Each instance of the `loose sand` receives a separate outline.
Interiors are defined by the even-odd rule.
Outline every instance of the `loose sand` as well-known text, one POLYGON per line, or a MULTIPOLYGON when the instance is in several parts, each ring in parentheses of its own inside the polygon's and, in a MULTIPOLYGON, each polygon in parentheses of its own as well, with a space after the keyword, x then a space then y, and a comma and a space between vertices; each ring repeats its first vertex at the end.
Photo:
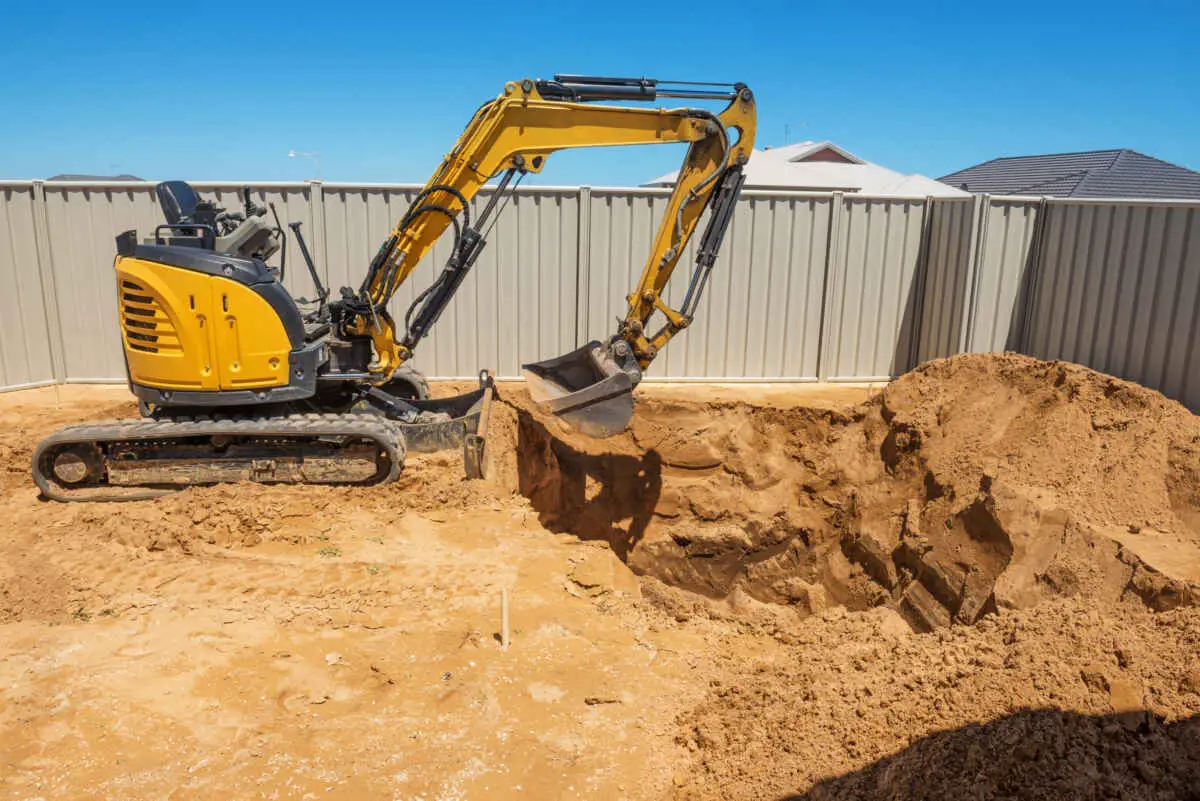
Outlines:
POLYGON ((881 389, 752 389, 642 385, 631 430, 605 442, 578 437, 535 412, 519 384, 502 384, 492 429, 490 481, 465 482, 456 454, 412 457, 400 482, 384 488, 217 486, 134 504, 53 504, 39 500, 26 471, 37 439, 68 422, 133 415, 133 403, 119 389, 71 387, 0 395, 0 797, 653 798, 1200 798, 1200 419, 1152 391, 1077 367, 1010 356, 966 356, 930 363, 881 389), (512 598, 512 646, 505 652, 498 640, 501 591, 512 598))

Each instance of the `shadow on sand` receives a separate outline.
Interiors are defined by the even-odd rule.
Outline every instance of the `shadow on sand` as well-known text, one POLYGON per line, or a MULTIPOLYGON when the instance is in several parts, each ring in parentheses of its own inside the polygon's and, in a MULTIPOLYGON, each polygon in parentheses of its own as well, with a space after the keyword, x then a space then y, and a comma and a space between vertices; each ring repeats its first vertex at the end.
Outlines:
POLYGON ((1200 714, 1170 724, 1146 712, 1091 716, 1051 709, 1021 712, 986 724, 976 724, 924 737, 903 750, 852 773, 819 782, 806 793, 784 796, 782 801, 830 801, 834 799, 912 800, 921 799, 1040 799, 1066 801, 1107 798, 1200 801, 1200 714))
POLYGON ((615 554, 624 561, 644 535, 662 491, 662 459, 653 449, 640 456, 604 452, 592 454, 579 450, 552 434, 528 412, 520 409, 518 420, 518 476, 520 493, 529 499, 543 526, 551 531, 567 532, 586 540, 604 540, 609 542, 615 554))

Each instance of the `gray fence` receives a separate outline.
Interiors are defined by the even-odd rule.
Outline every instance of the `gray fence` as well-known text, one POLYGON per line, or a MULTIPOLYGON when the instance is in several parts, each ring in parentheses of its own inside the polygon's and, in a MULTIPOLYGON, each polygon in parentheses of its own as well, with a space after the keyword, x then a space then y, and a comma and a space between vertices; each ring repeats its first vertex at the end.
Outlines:
MULTIPOLYGON (((1070 359, 1153 386, 1197 409, 1200 404, 1200 281, 1199 204, 998 197, 906 199, 833 194, 745 192, 695 325, 676 339, 652 368, 651 378, 727 380, 883 380, 927 359, 966 351, 1021 350, 1040 357, 1070 359)), ((467 377, 488 366, 504 377, 518 376, 520 362, 550 357, 610 332, 636 279, 669 194, 664 189, 522 188, 501 217, 473 273, 419 352, 415 364, 434 377, 467 377)), ((123 370, 111 268, 114 235, 131 227, 147 233, 161 221, 151 184, 81 184, 37 181, 0 183, 0 388, 64 381, 121 381, 123 370)), ((274 202, 282 218, 302 222, 323 277, 331 286, 357 285, 376 248, 413 198, 417 186, 339 184, 315 182, 257 185, 258 202, 274 202)), ((430 282, 448 254, 441 242, 392 303, 397 314, 430 282)), ((294 294, 311 296, 313 290, 292 241, 285 283, 294 294)), ((236 208, 236 184, 198 184, 197 189, 236 208)), ((667 299, 678 304, 686 281, 675 280, 667 299)))

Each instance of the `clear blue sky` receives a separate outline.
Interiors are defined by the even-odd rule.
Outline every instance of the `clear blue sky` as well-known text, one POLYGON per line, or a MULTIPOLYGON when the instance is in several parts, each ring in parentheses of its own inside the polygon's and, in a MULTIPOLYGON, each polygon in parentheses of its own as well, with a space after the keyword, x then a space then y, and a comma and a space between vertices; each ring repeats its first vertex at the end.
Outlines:
MULTIPOLYGON (((786 124, 793 140, 830 139, 873 162, 934 177, 996 156, 1126 147, 1200 170, 1200 3, 1019 2, 749 3, 572 2, 513 4, 464 0, 440 3, 268 2, 132 6, 70 0, 27 3, 0 3, 0 178, 44 177, 58 173, 132 173, 149 179, 284 180, 312 177, 313 163, 285 156, 289 149, 319 151, 325 180, 422 182, 453 142, 471 112, 508 80, 567 72, 747 82, 760 102, 758 146, 783 144, 786 124)), ((639 183, 675 167, 682 153, 674 146, 562 153, 551 159, 539 183, 610 185, 639 183)))

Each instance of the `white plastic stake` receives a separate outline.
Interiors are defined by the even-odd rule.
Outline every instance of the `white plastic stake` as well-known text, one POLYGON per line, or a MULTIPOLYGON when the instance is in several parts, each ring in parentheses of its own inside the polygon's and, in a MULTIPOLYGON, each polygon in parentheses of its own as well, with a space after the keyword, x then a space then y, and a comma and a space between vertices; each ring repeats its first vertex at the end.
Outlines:
POLYGON ((501 638, 502 650, 508 650, 510 642, 509 613, 509 597, 507 588, 502 589, 501 632, 501 638))

